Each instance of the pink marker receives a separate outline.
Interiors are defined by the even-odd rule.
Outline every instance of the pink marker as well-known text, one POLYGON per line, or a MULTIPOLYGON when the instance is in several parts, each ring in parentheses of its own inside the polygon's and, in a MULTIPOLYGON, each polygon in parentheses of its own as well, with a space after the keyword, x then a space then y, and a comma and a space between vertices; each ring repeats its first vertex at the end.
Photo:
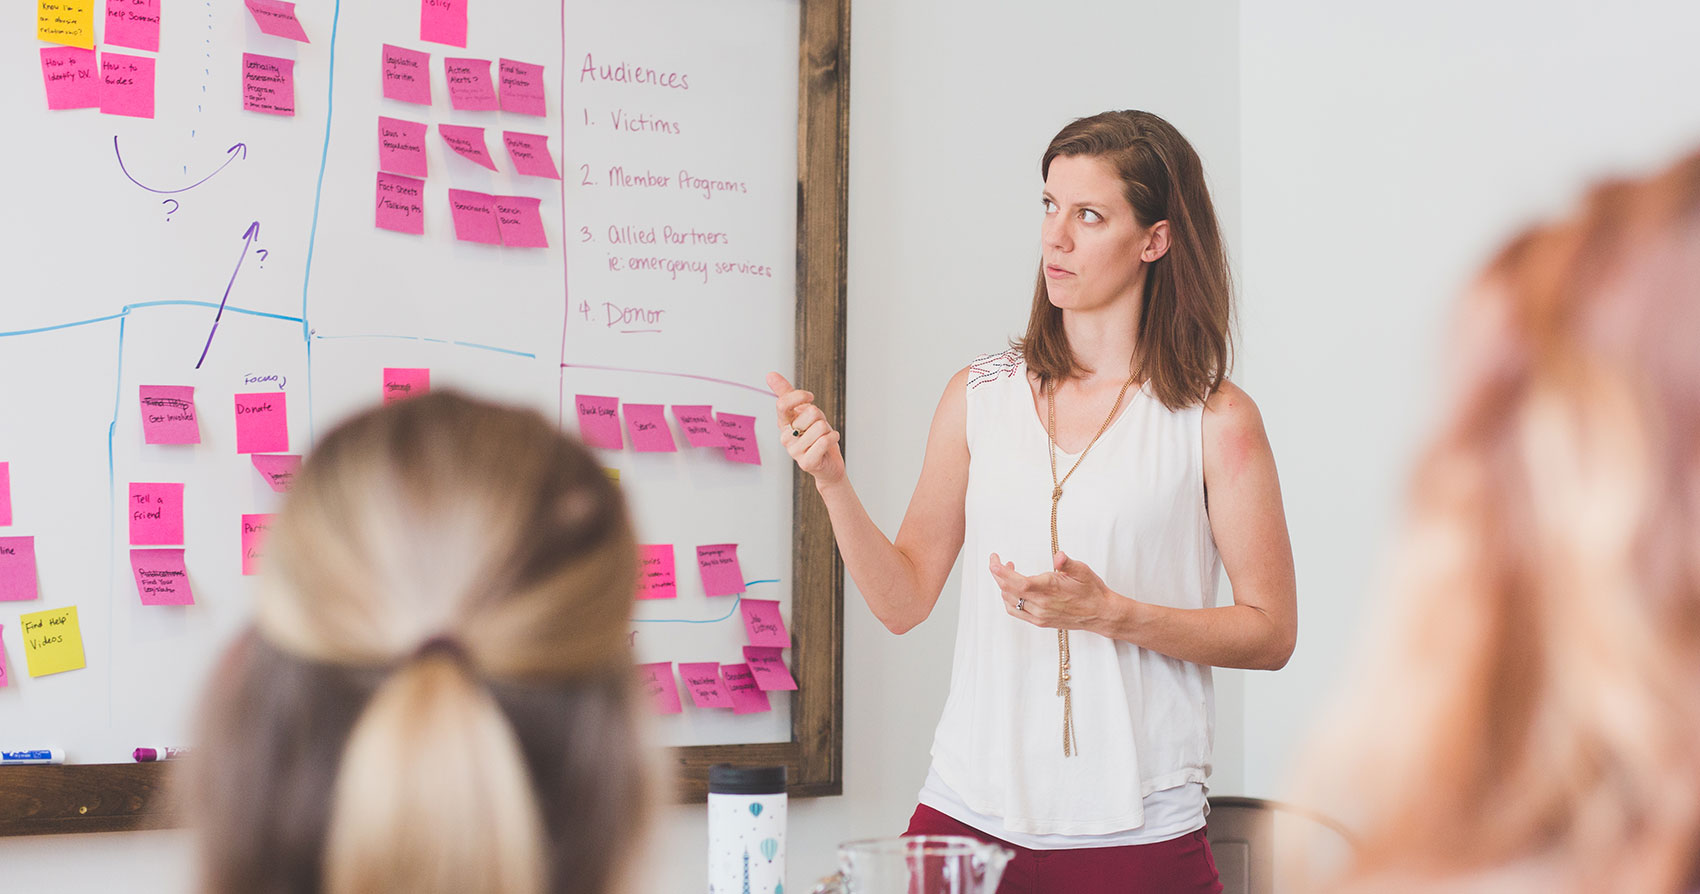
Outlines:
POLYGON ((150 762, 183 758, 188 755, 188 749, 164 746, 155 747, 139 747, 133 750, 133 759, 137 762, 150 762))

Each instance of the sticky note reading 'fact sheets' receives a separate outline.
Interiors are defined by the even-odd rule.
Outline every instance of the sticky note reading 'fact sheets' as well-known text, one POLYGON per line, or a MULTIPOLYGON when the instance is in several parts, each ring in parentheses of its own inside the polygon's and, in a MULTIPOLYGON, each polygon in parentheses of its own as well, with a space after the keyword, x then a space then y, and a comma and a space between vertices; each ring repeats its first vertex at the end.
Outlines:
POLYGON ((38 26, 37 39, 53 43, 93 50, 94 45, 94 0, 38 0, 37 7, 38 26))
POLYGON ((444 66, 451 107, 461 111, 498 111, 498 102, 490 75, 490 60, 470 58, 444 57, 444 66))
POLYGON ((310 41, 295 13, 295 4, 284 0, 245 0, 245 4, 260 31, 268 35, 280 37, 305 43, 310 41))
POLYGON ((154 52, 158 52, 160 25, 160 0, 106 0, 104 40, 108 44, 154 52))
POLYGON ((697 546, 697 559, 706 596, 730 595, 743 592, 745 588, 742 574, 737 557, 737 546, 733 544, 697 546))
POLYGON ((243 514, 241 521, 242 575, 253 575, 259 573, 260 562, 263 558, 264 541, 273 519, 273 514, 243 514))
POLYGON ((636 404, 624 404, 622 410, 634 450, 642 452, 676 452, 676 447, 665 418, 664 405, 636 404))
POLYGON ((86 665, 76 606, 21 615, 20 619, 28 669, 30 677, 38 677, 82 668, 86 665))
POLYGON ((500 107, 501 111, 538 116, 546 116, 547 112, 543 78, 544 66, 540 64, 531 64, 503 58, 498 60, 498 70, 500 75, 499 92, 500 107))
POLYGON ((415 235, 422 235, 424 231, 423 194, 425 181, 408 177, 380 172, 377 176, 375 216, 375 227, 415 235))
POLYGON ((383 368, 382 403, 387 404, 411 397, 420 396, 430 391, 430 370, 426 368, 383 368))
POLYGON ((661 714, 677 714, 682 712, 682 705, 670 661, 638 665, 640 685, 644 692, 650 697, 653 710, 661 714))
POLYGON ((28 601, 38 598, 37 570, 33 535, 13 537, 0 537, 0 601, 28 601))
POLYGON ((303 458, 299 455, 267 454, 254 454, 250 457, 255 468, 274 492, 285 493, 292 487, 294 478, 302 465, 303 458))
POLYGON ((503 141, 516 172, 522 175, 541 177, 560 180, 560 175, 547 146, 547 136, 509 131, 503 131, 503 141))
POLYGON ((541 198, 497 195, 493 197, 494 207, 503 245, 507 247, 530 248, 548 247, 548 243, 540 212, 541 198))
POLYGON ((721 678, 719 664, 715 662, 681 663, 678 669, 694 705, 700 708, 733 708, 731 695, 721 678))
POLYGON ((101 113, 150 119, 154 117, 155 59, 102 51, 100 55, 101 78, 100 91, 100 107, 101 113))
POLYGON ((234 395, 237 442, 236 453, 288 453, 288 434, 285 392, 277 392, 239 393, 234 395))
POLYGON ((40 53, 43 79, 49 110, 84 108, 98 108, 100 104, 100 82, 97 76, 97 59, 94 51, 70 47, 42 47, 40 53))
POLYGON ((761 461, 754 429, 754 417, 720 412, 716 417, 720 429, 727 441, 725 452, 726 459, 734 462, 759 465, 761 461))
POLYGON ((431 92, 429 74, 430 53, 384 44, 382 50, 382 93, 385 98, 399 101, 424 105, 431 105, 431 92))
POLYGON ((789 648, 790 644, 789 636, 782 619, 777 601, 744 598, 739 605, 745 624, 749 645, 761 647, 789 648))
POLYGON ((456 154, 492 171, 498 170, 487 149, 483 127, 479 127, 439 124, 438 129, 440 137, 456 154))
POLYGON ((689 445, 695 447, 704 447, 725 448, 728 443, 715 418, 711 406, 703 405, 674 405, 671 410, 679 423, 689 445))
POLYGON ((767 694, 759 688, 747 664, 734 664, 721 666, 721 673, 732 698, 734 715, 769 711, 771 707, 767 694))
POLYGON ((579 437, 587 446, 617 450, 622 449, 623 443, 618 414, 619 401, 616 397, 581 395, 575 395, 575 403, 579 424, 579 437))
POLYGON ((200 440, 193 386, 141 385, 139 389, 140 405, 144 442, 148 444, 199 444, 200 440))
POLYGON ((129 486, 126 516, 129 524, 129 540, 132 545, 176 545, 184 543, 183 501, 184 485, 179 483, 132 482, 129 486))
POLYGON ((185 549, 131 549, 131 563, 138 594, 143 605, 194 605, 194 600, 189 583, 184 556, 185 549))
POLYGON ((13 520, 11 497, 9 462, 0 461, 0 526, 8 526, 12 524, 13 520))
POLYGON ((639 545, 639 569, 636 595, 637 599, 671 599, 677 597, 675 566, 675 553, 673 545, 639 545))
POLYGON ((777 647, 746 646, 743 650, 748 665, 760 689, 764 691, 790 691, 798 688, 795 680, 781 658, 781 649, 777 647))
POLYGON ((296 108, 292 60, 249 53, 243 53, 243 106, 245 110, 284 116, 294 116, 296 108))
POLYGON ((455 232, 457 240, 495 245, 501 244, 501 235, 495 212, 495 201, 493 196, 473 191, 450 189, 448 193, 455 232))
POLYGON ((421 0, 421 12, 420 39, 465 48, 467 41, 467 0, 421 0))
POLYGON ((378 122, 379 170, 420 178, 428 177, 428 167, 425 145, 428 126, 423 123, 380 116, 378 122))

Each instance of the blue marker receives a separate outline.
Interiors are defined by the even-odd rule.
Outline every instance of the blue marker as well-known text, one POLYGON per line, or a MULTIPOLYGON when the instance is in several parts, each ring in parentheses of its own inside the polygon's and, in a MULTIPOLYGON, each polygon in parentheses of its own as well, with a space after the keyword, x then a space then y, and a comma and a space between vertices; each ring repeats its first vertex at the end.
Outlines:
POLYGON ((0 765, 63 764, 65 757, 64 752, 60 749, 38 749, 34 750, 10 751, 0 751, 0 765))

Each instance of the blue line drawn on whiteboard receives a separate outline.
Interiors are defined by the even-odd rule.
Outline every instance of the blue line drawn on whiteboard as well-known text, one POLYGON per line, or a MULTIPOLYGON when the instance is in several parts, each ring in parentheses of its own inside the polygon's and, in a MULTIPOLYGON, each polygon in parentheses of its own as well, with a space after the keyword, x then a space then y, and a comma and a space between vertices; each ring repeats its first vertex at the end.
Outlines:
POLYGON ((327 70, 326 113, 320 165, 315 187, 313 210, 302 285, 301 328, 306 350, 308 447, 316 443, 316 434, 313 407, 312 343, 314 334, 308 322, 307 306, 325 172, 328 162, 328 154, 334 110, 336 57, 340 17, 341 0, 334 2, 327 70))
POLYGON ((311 334, 313 339, 385 339, 419 341, 464 347, 500 353, 533 360, 538 359, 534 353, 458 340, 425 336, 394 334, 336 334, 332 335, 320 334, 315 331, 311 334))
POLYGON ((177 189, 158 189, 140 182, 128 171, 123 161, 118 142, 118 136, 114 135, 114 149, 118 164, 125 177, 142 189, 158 194, 166 195, 186 192, 206 182, 219 173, 239 158, 245 160, 247 156, 247 145, 239 141, 227 150, 227 158, 218 168, 194 183, 177 189))
MULTIPOLYGON (((77 327, 115 320, 121 320, 137 309, 164 306, 183 306, 213 308, 220 306, 207 301, 187 299, 170 299, 134 303, 123 306, 118 313, 89 319, 51 325, 29 329, 0 332, 0 337, 21 336, 77 327)), ((233 306, 225 308, 230 312, 297 323, 302 322, 299 318, 285 315, 233 306)))
MULTIPOLYGON (((658 618, 634 618, 630 620, 634 623, 672 623, 705 624, 716 623, 730 619, 737 614, 742 598, 742 593, 735 598, 729 611, 724 615, 716 618, 700 619, 658 618)), ((766 579, 745 582, 746 588, 759 584, 778 584, 780 579, 766 579)))
POLYGON ((236 277, 240 270, 242 263, 259 231, 259 221, 253 221, 244 233, 244 247, 222 297, 207 340, 199 359, 195 365, 195 369, 200 369, 210 348, 210 344, 216 332, 236 277))

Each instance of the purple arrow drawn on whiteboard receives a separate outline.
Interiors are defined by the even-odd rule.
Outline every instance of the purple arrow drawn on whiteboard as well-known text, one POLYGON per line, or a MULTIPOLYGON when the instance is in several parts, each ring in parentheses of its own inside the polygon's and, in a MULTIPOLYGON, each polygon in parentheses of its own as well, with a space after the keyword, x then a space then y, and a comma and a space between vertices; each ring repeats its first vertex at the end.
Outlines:
POLYGON ((236 277, 252 243, 257 236, 260 226, 258 221, 253 221, 244 233, 245 241, 242 253, 228 283, 214 320, 205 346, 195 366, 196 370, 200 368, 206 356, 220 320, 236 277))
POLYGON ((211 179, 238 158, 245 159, 247 151, 246 143, 237 142, 227 150, 227 158, 223 164, 205 177, 188 186, 177 189, 157 189, 137 181, 128 171, 123 162, 118 143, 118 138, 115 134, 114 139, 115 155, 121 170, 132 183, 145 190, 158 194, 174 194, 188 191, 211 179))

